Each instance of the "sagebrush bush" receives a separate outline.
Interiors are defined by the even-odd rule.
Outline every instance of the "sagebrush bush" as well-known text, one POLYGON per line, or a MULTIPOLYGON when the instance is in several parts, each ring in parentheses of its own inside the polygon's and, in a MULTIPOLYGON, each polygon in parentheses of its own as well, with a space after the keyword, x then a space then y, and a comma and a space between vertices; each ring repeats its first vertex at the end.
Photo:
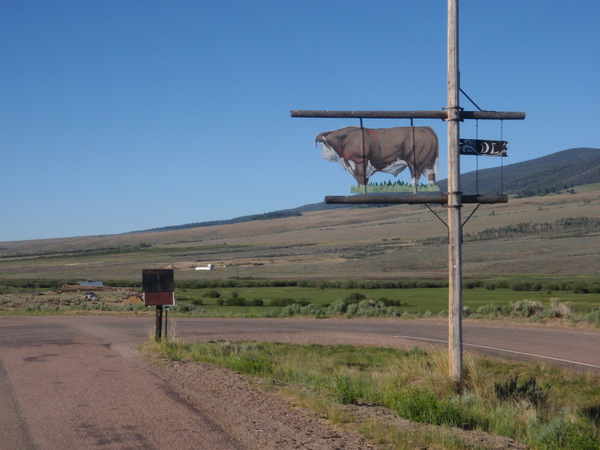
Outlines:
POLYGON ((549 316, 559 318, 567 318, 571 317, 574 308, 573 304, 568 302, 566 303, 562 303, 559 298, 550 298, 550 307, 549 316))
POLYGON ((593 311, 589 313, 585 316, 585 320, 589 323, 597 327, 600 327, 600 308, 599 310, 593 311))
POLYGON ((313 304, 309 304, 303 306, 297 303, 294 303, 283 308, 280 315, 283 317, 286 317, 298 315, 308 315, 318 317, 325 315, 325 313, 322 309, 317 306, 313 304))
POLYGON ((347 305, 345 301, 340 299, 339 299, 335 301, 328 307, 327 312, 330 315, 341 315, 345 313, 347 309, 347 305))
POLYGON ((392 307, 387 307, 381 302, 376 302, 373 300, 361 300, 358 304, 354 303, 348 305, 345 313, 345 317, 350 318, 355 316, 368 317, 378 317, 397 316, 401 315, 392 307))
POLYGON ((548 389, 542 388, 538 383, 535 377, 532 377, 519 384, 517 375, 510 376, 509 380, 503 383, 501 382, 494 383, 494 391, 498 399, 504 401, 509 400, 514 401, 525 400, 538 407, 543 407, 546 403, 549 393, 548 389))
POLYGON ((317 317, 325 315, 325 313, 322 309, 317 306, 313 304, 307 304, 309 305, 302 306, 300 310, 300 314, 305 315, 311 315, 317 317))
POLYGON ((543 304, 538 301, 533 301, 525 299, 525 300, 510 304, 512 308, 514 315, 522 317, 530 317, 534 315, 543 310, 543 304))
POLYGON ((556 419, 545 426, 535 427, 530 430, 528 442, 533 448, 563 449, 594 450, 598 450, 598 440, 595 432, 592 426, 587 426, 581 423, 574 423, 568 418, 562 417, 556 419))
POLYGON ((306 305, 310 304, 310 302, 306 300, 302 300, 290 298, 275 298, 270 300, 269 304, 270 306, 279 307, 283 307, 288 306, 294 304, 298 304, 302 306, 306 306, 306 305))

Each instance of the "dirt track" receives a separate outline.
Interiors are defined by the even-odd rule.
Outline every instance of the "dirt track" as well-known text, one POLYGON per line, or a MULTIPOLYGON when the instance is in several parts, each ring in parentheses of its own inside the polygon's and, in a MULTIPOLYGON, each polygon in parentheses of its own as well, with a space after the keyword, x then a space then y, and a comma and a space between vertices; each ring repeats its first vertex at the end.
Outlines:
MULTIPOLYGON (((151 333, 152 319, 115 317, 1 317, 0 322, 0 421, 3 445, 7 448, 198 448, 202 449, 283 448, 370 448, 359 435, 336 430, 319 418, 293 407, 287 402, 249 385, 245 378, 228 371, 200 364, 171 363, 158 368, 136 351, 137 343, 151 333)), ((348 342, 371 345, 389 345, 392 332, 410 334, 406 323, 387 321, 312 321, 308 320, 248 321, 247 320, 179 321, 176 326, 184 335, 193 334, 195 339, 251 339, 262 338, 301 342, 348 342)), ((585 332, 576 336, 586 338, 586 344, 599 354, 600 334, 585 332)), ((414 340, 396 338, 394 346, 415 346, 414 340)))

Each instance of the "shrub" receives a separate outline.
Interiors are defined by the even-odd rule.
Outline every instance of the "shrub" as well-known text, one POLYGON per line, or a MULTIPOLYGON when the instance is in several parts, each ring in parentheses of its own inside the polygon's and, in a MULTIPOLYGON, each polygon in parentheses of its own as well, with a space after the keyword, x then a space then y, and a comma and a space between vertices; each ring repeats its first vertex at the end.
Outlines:
POLYGON ((502 306, 495 304, 487 304, 479 307, 476 312, 481 315, 495 315, 501 312, 502 310, 502 306))
POLYGON ((214 290, 211 290, 205 293, 205 297, 212 298, 220 298, 220 294, 218 291, 214 290))
POLYGON ((325 315, 325 313, 322 309, 317 306, 313 304, 309 304, 301 307, 300 314, 305 315, 312 315, 316 317, 317 317, 325 315))
POLYGON ((192 299, 192 304, 197 305, 195 306, 200 306, 204 304, 202 300, 200 299, 194 299, 193 301, 192 299))
POLYGON ((590 287, 589 288, 589 292, 592 293, 600 293, 600 285, 594 285, 590 287))
POLYGON ((299 315, 301 311, 301 305, 295 303, 284 307, 281 313, 281 316, 285 317, 290 316, 299 315))
POLYGON ((327 308, 327 313, 331 315, 340 315, 345 313, 347 309, 347 305, 345 301, 346 300, 344 300, 339 299, 335 301, 327 308))
POLYGON ((386 306, 408 306, 408 304, 404 303, 400 300, 386 299, 388 298, 382 297, 377 300, 377 301, 382 303, 386 306))
POLYGON ((356 315, 357 315, 358 308, 358 304, 354 303, 349 305, 348 306, 346 309, 345 317, 350 318, 356 315))
POLYGON ((440 399, 431 391, 427 390, 420 392, 413 389, 409 389, 396 394, 394 407, 400 416, 412 421, 437 425, 444 425, 454 427, 459 427, 465 429, 473 429, 478 425, 479 419, 467 408, 462 406, 460 402, 453 402, 451 398, 440 399))
POLYGON ((227 365, 233 370, 250 375, 260 375, 264 376, 273 372, 273 364, 266 355, 242 354, 240 355, 231 355, 227 365))
POLYGON ((573 304, 569 303, 561 303, 559 298, 551 298, 550 301, 551 305, 551 309, 549 313, 550 317, 564 318, 568 318, 572 316, 573 310, 573 304))
POLYGON ((296 304, 300 304, 301 306, 305 306, 309 304, 310 304, 310 302, 305 300, 299 300, 291 298, 277 298, 270 300, 270 306, 281 307, 290 306, 288 305, 296 304))
POLYGON ((350 294, 345 298, 345 302, 348 304, 357 303, 362 300, 366 299, 366 297, 363 293, 355 292, 350 294))
POLYGON ((496 283, 487 281, 484 283, 484 287, 488 290, 495 290, 497 286, 496 287, 496 283))
POLYGON ((325 315, 325 313, 322 309, 315 305, 311 304, 305 305, 303 306, 299 304, 295 303, 284 307, 280 315, 283 317, 286 317, 298 315, 309 315, 317 317, 325 315))
POLYGON ((264 306, 264 303, 262 299, 258 298, 257 298, 247 302, 247 305, 250 306, 264 306))
POLYGON ((351 378, 340 371, 340 374, 334 374, 334 384, 332 387, 333 394, 336 401, 339 403, 347 405, 348 404, 356 404, 358 397, 358 391, 354 386, 351 378))
POLYGON ((585 294, 590 292, 586 283, 584 282, 577 282, 579 283, 574 283, 571 287, 571 291, 576 294, 585 294))
POLYGON ((538 282, 520 281, 516 281, 511 284, 511 286, 512 290, 517 291, 538 291, 542 289, 542 284, 538 282))
POLYGON ((533 430, 530 434, 529 439, 529 443, 532 447, 539 448, 560 449, 597 450, 598 446, 598 442, 592 427, 588 427, 581 423, 577 424, 573 423, 566 418, 559 418, 541 428, 533 430))
POLYGON ((596 310, 589 313, 585 316, 585 321, 597 327, 600 327, 600 309, 596 310))
POLYGON ((233 298, 226 299, 224 304, 226 305, 224 306, 248 306, 246 305, 246 301, 244 298, 240 297, 231 297, 233 298))
POLYGON ((177 303, 173 308, 174 311, 186 313, 193 311, 197 308, 193 305, 185 303, 177 303))
POLYGON ((518 376, 516 375, 510 377, 508 381, 504 383, 494 383, 494 391, 498 399, 503 401, 510 400, 514 401, 525 400, 538 407, 544 406, 548 398, 548 389, 545 389, 538 385, 536 378, 532 377, 519 385, 518 382, 518 376))
POLYGON ((358 303, 353 303, 348 305, 345 313, 345 317, 350 318, 354 316, 371 317, 399 316, 399 313, 391 307, 386 307, 383 303, 372 300, 362 300, 358 303))
POLYGON ((543 306, 541 302, 537 301, 531 301, 526 299, 515 303, 511 303, 511 307, 514 314, 518 316, 525 317, 530 317, 534 315, 543 310, 543 306))

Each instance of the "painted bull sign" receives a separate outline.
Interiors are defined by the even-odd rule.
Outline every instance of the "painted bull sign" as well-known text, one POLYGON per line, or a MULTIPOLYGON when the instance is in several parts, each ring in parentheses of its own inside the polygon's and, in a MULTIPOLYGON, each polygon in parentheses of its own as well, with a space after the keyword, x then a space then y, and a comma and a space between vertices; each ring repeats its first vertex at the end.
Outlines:
POLYGON ((327 160, 337 162, 356 179, 359 185, 366 185, 370 177, 377 171, 390 173, 395 176, 407 167, 410 169, 412 185, 417 184, 422 174, 427 179, 429 184, 433 184, 436 180, 438 169, 439 149, 438 138, 431 127, 398 127, 382 129, 373 129, 358 127, 346 127, 338 130, 320 133, 315 140, 315 145, 322 144, 322 157, 327 160))

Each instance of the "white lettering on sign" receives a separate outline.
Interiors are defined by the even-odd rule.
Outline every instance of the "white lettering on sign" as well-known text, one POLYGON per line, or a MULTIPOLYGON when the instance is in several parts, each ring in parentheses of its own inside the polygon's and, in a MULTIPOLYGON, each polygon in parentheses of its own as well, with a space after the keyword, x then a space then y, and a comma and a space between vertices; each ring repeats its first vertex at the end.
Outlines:
POLYGON ((460 145, 460 154, 469 155, 501 156, 506 158, 507 154, 507 141, 476 140, 474 139, 460 139, 459 143, 460 145))

